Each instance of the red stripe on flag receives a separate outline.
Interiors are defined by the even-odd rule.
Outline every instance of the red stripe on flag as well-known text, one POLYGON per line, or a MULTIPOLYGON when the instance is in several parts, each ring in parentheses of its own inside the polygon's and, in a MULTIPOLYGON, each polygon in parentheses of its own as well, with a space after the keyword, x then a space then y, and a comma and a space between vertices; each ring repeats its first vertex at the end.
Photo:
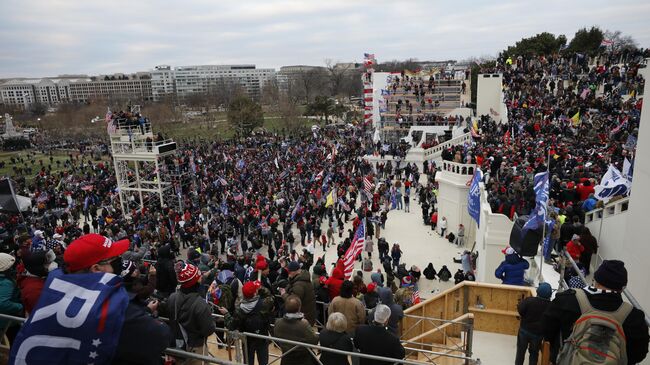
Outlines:
POLYGON ((369 88, 365 88, 364 90, 364 94, 368 94, 368 93, 372 94, 373 93, 373 89, 369 88))

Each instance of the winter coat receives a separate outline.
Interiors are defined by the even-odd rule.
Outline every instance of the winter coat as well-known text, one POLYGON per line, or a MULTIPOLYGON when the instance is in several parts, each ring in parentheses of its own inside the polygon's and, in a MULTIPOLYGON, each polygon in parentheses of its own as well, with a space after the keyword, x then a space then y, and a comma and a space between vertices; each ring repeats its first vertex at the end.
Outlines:
POLYGON ((373 243, 371 239, 367 239, 364 246, 364 251, 367 252, 372 253, 373 251, 373 243))
MULTIPOLYGON (((405 355, 405 349, 401 344, 399 338, 384 327, 379 325, 364 325, 358 327, 354 336, 354 343, 356 347, 361 353, 397 359, 403 359, 405 355)), ((360 358, 359 365, 388 365, 393 364, 390 362, 380 361, 362 358, 360 358)))
MULTIPOLYGON (((319 341, 321 346, 338 350, 351 352, 353 349, 351 336, 345 332, 337 332, 324 329, 319 333, 319 341)), ((320 358, 319 358, 323 365, 349 365, 348 357, 344 355, 335 354, 331 352, 323 351, 322 350, 320 358)))
MULTIPOLYGON (((248 300, 243 300, 238 307, 233 313, 226 313, 225 320, 226 327, 230 330, 236 330, 242 332, 250 332, 262 335, 268 335, 270 326, 272 319, 272 315, 274 300, 270 293, 264 289, 260 289, 261 295, 248 300)), ((249 344, 260 342, 266 342, 266 340, 249 337, 247 340, 249 344)))
POLYGON ((299 297, 302 305, 301 310, 305 317, 312 326, 315 322, 316 314, 316 308, 314 288, 310 279, 309 271, 304 270, 292 278, 289 279, 289 284, 287 288, 287 293, 295 295, 299 297))
POLYGON ((32 311, 36 305, 45 284, 46 278, 29 275, 23 275, 18 278, 18 283, 20 290, 21 301, 25 308, 25 312, 28 316, 32 311))
POLYGON ((434 280, 437 274, 436 270, 434 268, 432 263, 429 263, 427 267, 424 269, 423 273, 426 279, 430 280, 434 280))
POLYGON ((344 273, 342 263, 339 265, 338 263, 332 272, 332 276, 327 279, 326 283, 329 293, 329 299, 330 301, 339 295, 340 289, 342 284, 344 280, 344 273))
POLYGON ((365 293, 363 296, 363 303, 366 309, 374 309, 378 303, 379 301, 379 296, 376 290, 378 289, 375 289, 375 291, 365 293))
POLYGON ((176 271, 175 273, 173 257, 170 246, 166 245, 159 248, 158 253, 158 259, 155 266, 156 270, 156 290, 163 293, 170 294, 176 290, 177 282, 176 271))
POLYGON ((543 315, 545 311, 550 304, 550 300, 538 297, 528 297, 521 301, 518 306, 518 311, 521 319, 519 327, 530 333, 541 337, 543 333, 543 315))
MULTIPOLYGON (((378 292, 381 304, 387 305, 391 310, 391 315, 389 318, 387 325, 389 331, 398 336, 399 330, 399 324, 402 319, 404 315, 402 307, 394 302, 393 293, 391 288, 375 288, 378 292)), ((369 318, 374 318, 374 310, 368 314, 369 318)))
POLYGON ((350 334, 352 334, 358 325, 366 323, 366 315, 365 308, 361 301, 353 297, 349 298, 345 298, 338 296, 332 300, 328 308, 328 315, 337 312, 341 313, 347 318, 347 327, 346 331, 350 334))
POLYGON ((128 365, 143 364, 159 364, 162 352, 165 348, 169 347, 173 340, 173 336, 171 330, 168 325, 154 318, 146 312, 144 304, 135 297, 135 293, 128 293, 131 299, 127 307, 123 324, 116 352, 112 362, 114 364, 123 364, 128 365))
POLYGON ((216 329, 215 323, 211 315, 212 313, 210 305, 196 292, 185 293, 181 289, 170 296, 167 304, 171 321, 177 320, 184 328, 187 333, 188 339, 187 343, 188 347, 199 347, 203 345, 208 336, 214 333, 216 329))
MULTIPOLYGON (((20 295, 19 290, 15 282, 11 279, 7 277, 4 273, 0 273, 0 313, 15 316, 23 316, 23 305, 20 300, 20 295)), ((8 320, 0 320, 0 328, 5 328, 7 324, 8 320)))
MULTIPOLYGON (((623 301, 621 294, 612 292, 607 293, 598 292, 589 287, 589 290, 581 289, 572 289, 556 294, 555 298, 544 313, 543 320, 544 337, 548 340, 555 340, 561 333, 563 341, 570 335, 574 324, 581 314, 575 294, 576 290, 585 290, 590 303, 596 309, 608 311, 614 311, 619 308, 623 301)), ((626 338, 628 364, 640 363, 646 356, 648 352, 649 335, 644 313, 642 310, 634 308, 623 323, 622 327, 626 338)), ((551 360, 558 354, 552 354, 551 360)))
POLYGON ((524 276, 526 271, 529 267, 528 261, 520 257, 516 254, 506 255, 505 259, 495 271, 495 276, 502 281, 503 284, 514 285, 525 285, 524 276))
MULTIPOLYGON (((276 320, 274 328, 274 337, 311 344, 318 344, 318 336, 314 331, 309 323, 301 319, 293 318, 289 318, 285 317, 276 320)), ((282 357, 280 365, 308 365, 316 363, 312 355, 303 347, 299 347, 282 357)), ((281 342, 277 342, 283 353, 286 353, 296 346, 281 342)))

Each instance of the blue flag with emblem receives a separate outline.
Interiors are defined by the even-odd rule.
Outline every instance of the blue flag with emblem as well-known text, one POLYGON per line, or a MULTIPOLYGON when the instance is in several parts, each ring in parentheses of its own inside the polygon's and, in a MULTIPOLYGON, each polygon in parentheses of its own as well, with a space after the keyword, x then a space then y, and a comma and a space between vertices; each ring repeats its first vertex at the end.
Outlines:
POLYGON ((49 274, 37 304, 31 315, 18 334, 11 348, 9 364, 51 365, 56 364, 76 365, 81 364, 109 364, 116 350, 128 302, 128 296, 119 277, 108 273, 65 274, 59 268, 49 274))
POLYGON ((536 195, 536 205, 534 209, 531 213, 528 221, 523 226, 521 231, 522 237, 525 236, 526 232, 531 229, 535 230, 540 228, 544 223, 549 196, 549 171, 535 174, 533 181, 534 185, 534 191, 536 195))
POLYGON ((479 184, 482 179, 482 171, 477 168, 476 170, 469 189, 468 198, 468 203, 467 207, 469 215, 475 220, 478 226, 480 226, 480 189, 479 184))

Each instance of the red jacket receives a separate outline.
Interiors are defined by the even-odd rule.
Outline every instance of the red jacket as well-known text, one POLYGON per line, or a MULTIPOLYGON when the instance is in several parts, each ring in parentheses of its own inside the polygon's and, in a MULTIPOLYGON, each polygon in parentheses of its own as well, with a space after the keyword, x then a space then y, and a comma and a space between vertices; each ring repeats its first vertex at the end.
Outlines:
POLYGON ((17 280, 20 289, 21 299, 25 309, 25 314, 30 315, 38 300, 41 294, 46 278, 43 278, 31 276, 19 276, 17 280))
POLYGON ((581 244, 577 244, 572 240, 567 243, 566 249, 567 251, 574 260, 578 260, 585 249, 581 244))

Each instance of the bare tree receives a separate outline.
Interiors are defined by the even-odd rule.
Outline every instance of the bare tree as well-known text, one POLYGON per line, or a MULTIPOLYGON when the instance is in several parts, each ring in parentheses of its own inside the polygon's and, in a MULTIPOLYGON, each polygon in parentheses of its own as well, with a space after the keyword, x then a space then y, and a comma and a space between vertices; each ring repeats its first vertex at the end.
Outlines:
POLYGON ((354 68, 352 64, 348 63, 344 63, 334 62, 330 59, 326 59, 325 62, 328 75, 330 92, 330 96, 335 97, 341 94, 343 90, 344 85, 349 74, 354 68))
POLYGON ((261 100, 263 105, 277 106, 279 101, 279 89, 278 84, 276 79, 272 79, 264 84, 261 93, 261 100))
POLYGON ((629 35, 623 35, 621 31, 612 31, 608 30, 604 32, 604 39, 612 41, 611 49, 615 51, 628 51, 637 49, 638 45, 636 41, 629 35))
POLYGON ((309 103, 315 96, 323 94, 326 77, 324 70, 320 68, 310 68, 312 69, 305 70, 298 73, 296 78, 297 84, 304 96, 306 103, 309 103))

